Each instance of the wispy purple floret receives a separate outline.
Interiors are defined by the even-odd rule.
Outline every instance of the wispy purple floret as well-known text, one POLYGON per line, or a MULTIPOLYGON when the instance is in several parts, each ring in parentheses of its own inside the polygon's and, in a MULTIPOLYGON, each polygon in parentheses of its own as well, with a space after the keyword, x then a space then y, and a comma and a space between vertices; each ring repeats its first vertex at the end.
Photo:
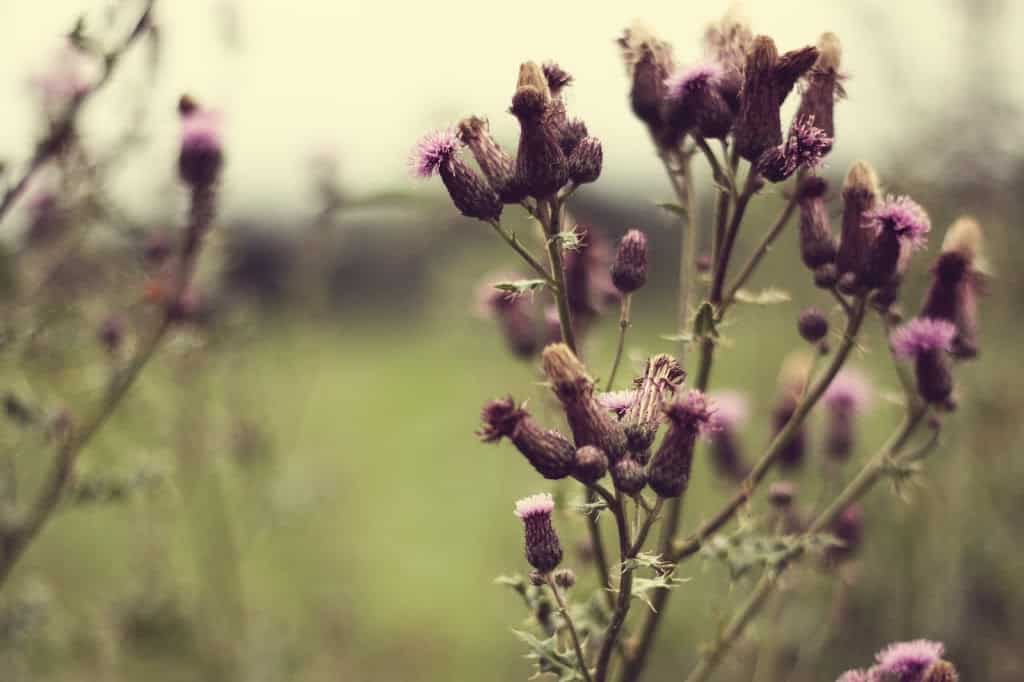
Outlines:
POLYGON ((221 113, 214 110, 196 109, 182 116, 181 121, 182 150, 217 150, 221 149, 222 127, 223 119, 221 113))
POLYGON ((668 99, 679 99, 689 93, 708 87, 717 87, 724 75, 724 68, 719 62, 709 60, 678 70, 665 80, 668 99))
POLYGON ((749 401, 745 395, 736 391, 721 391, 710 395, 715 408, 710 418, 713 425, 713 431, 737 430, 749 417, 749 401))
POLYGON ((877 666, 873 670, 879 673, 879 677, 884 679, 883 675, 895 675, 900 682, 912 682, 931 665, 942 658, 944 647, 942 643, 922 639, 891 644, 876 655, 877 666))
POLYGON ((930 220, 922 207, 907 196, 888 196, 882 204, 864 215, 865 227, 872 230, 877 234, 884 230, 892 230, 913 252, 922 249, 927 243, 927 235, 931 229, 930 220))
POLYGON ((624 417, 626 413, 633 405, 636 401, 638 393, 636 390, 627 390, 602 393, 597 396, 597 400, 602 406, 615 414, 620 419, 624 417))
POLYGON ((436 172, 441 164, 454 156, 458 150, 461 144, 454 129, 450 128, 432 132, 426 135, 417 143, 409 157, 410 170, 414 176, 422 178, 429 178, 436 172))
POLYGON ((683 425, 687 425, 701 435, 708 437, 721 428, 714 418, 717 408, 716 404, 706 395, 698 390, 691 390, 685 397, 677 400, 665 408, 666 417, 671 421, 683 425))
POLYGON ((832 148, 833 140, 825 131, 814 125, 814 117, 811 116, 798 121, 793 125, 787 138, 785 153, 787 163, 795 170, 800 167, 811 169, 819 167, 823 158, 832 148))
POLYGON ((937 349, 947 351, 952 350, 952 343, 956 333, 956 326, 949 321, 933 318, 915 318, 897 329, 891 334, 890 342, 893 350, 899 357, 910 358, 915 357, 925 352, 937 349))
POLYGON ((554 508, 554 501, 552 495, 547 493, 540 493, 518 500, 515 505, 515 515, 521 519, 526 519, 541 515, 550 515, 554 508))
POLYGON ((872 404, 873 390, 869 380, 859 371, 852 369, 847 369, 841 371, 830 384, 823 397, 824 404, 829 408, 836 411, 844 411, 855 414, 869 410, 872 404))

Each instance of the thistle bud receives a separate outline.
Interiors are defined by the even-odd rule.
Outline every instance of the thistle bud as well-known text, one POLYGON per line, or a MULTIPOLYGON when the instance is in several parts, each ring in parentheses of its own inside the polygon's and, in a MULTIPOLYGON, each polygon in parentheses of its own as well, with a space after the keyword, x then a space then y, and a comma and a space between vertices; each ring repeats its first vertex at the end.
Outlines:
POLYGON ((611 469, 611 475, 616 489, 627 495, 636 495, 643 489, 647 482, 644 467, 631 453, 627 453, 614 464, 611 469))
POLYGON ((851 166, 842 189, 843 208, 841 237, 836 259, 836 264, 840 278, 852 272, 848 288, 855 290, 861 285, 862 273, 866 266, 873 238, 872 231, 864 229, 865 215, 875 208, 880 190, 877 175, 872 167, 865 162, 858 161, 851 166))
POLYGON ((698 135, 708 138, 724 138, 732 127, 734 113, 722 93, 721 88, 725 73, 723 66, 717 62, 708 61, 676 72, 666 82, 666 96, 663 117, 667 127, 666 143, 677 146, 685 135, 692 130, 698 135))
POLYGON ((742 86, 747 54, 753 42, 753 35, 747 20, 736 12, 734 5, 719 21, 707 27, 704 37, 704 51, 706 56, 722 65, 723 71, 720 87, 722 93, 734 113, 738 111, 740 90, 742 86))
POLYGON ((551 515, 555 505, 551 494, 537 494, 520 500, 515 504, 515 515, 523 521, 525 534, 525 552, 528 562, 536 569, 543 574, 551 573, 561 562, 563 554, 559 539, 552 525, 551 515))
POLYGON ((744 395, 734 392, 720 392, 713 396, 715 410, 712 418, 714 428, 709 430, 710 450, 714 470, 720 477, 738 483, 744 479, 749 471, 741 450, 740 431, 747 419, 749 411, 748 402, 744 395))
POLYGON ((583 483, 593 483, 599 480, 606 474, 608 467, 608 459, 604 452, 591 444, 577 449, 572 470, 572 475, 583 483))
POLYGON ((953 388, 953 381, 950 363, 947 355, 952 349, 952 345, 956 332, 955 326, 948 321, 929 318, 915 318, 894 331, 889 341, 896 356, 914 360, 918 391, 922 398, 930 403, 940 405, 948 404, 953 388))
MULTIPOLYGON (((779 377, 779 392, 778 401, 771 414, 771 418, 773 433, 777 435, 786 427, 796 410, 810 371, 811 359, 803 353, 791 353, 784 362, 779 377)), ((807 446, 807 436, 805 427, 801 425, 791 436, 777 456, 781 468, 791 470, 800 466, 805 458, 807 446)))
POLYGON ((986 266, 982 252, 982 234, 980 225, 972 218, 964 217, 957 220, 947 232, 942 249, 932 268, 932 281, 925 298, 921 316, 949 321, 956 325, 956 335, 953 340, 952 355, 961 359, 974 357, 978 351, 977 328, 977 301, 984 284, 986 266))
POLYGON ((832 526, 831 531, 843 544, 842 546, 828 548, 827 557, 830 562, 835 563, 847 560, 857 553, 863 540, 864 526, 864 513, 863 506, 858 502, 854 502, 844 509, 832 526))
POLYGON ((789 481, 778 481, 770 485, 769 490, 769 501, 772 506, 781 510, 788 509, 794 501, 797 491, 797 485, 789 481))
POLYGON ((905 272, 911 255, 927 244, 927 235, 931 228, 929 219, 920 205, 905 196, 897 197, 889 196, 885 202, 863 214, 864 224, 862 228, 871 232, 873 237, 862 274, 862 284, 867 288, 871 289, 885 286, 895 277, 905 272))
POLYGON ((514 161, 490 135, 488 120, 476 116, 462 119, 458 125, 458 137, 469 149, 491 187, 505 203, 514 203, 522 199, 513 190, 513 182, 515 167, 514 161))
POLYGON ((515 93, 510 111, 520 122, 521 131, 516 163, 515 181, 527 195, 540 199, 546 198, 554 194, 568 182, 568 165, 566 157, 556 136, 557 128, 551 121, 551 103, 547 93, 531 85, 521 85, 515 93))
POLYGON ((577 446, 594 445, 604 451, 610 462, 614 463, 625 454, 626 447, 625 434, 621 425, 599 404, 594 395, 594 382, 587 374, 583 365, 565 344, 553 344, 544 349, 542 356, 543 369, 564 409, 577 446))
POLYGON ((570 569, 564 568, 556 570, 553 576, 555 583, 560 589, 567 590, 575 586, 576 582, 576 574, 570 569))
POLYGON ((802 311, 798 318, 798 330, 802 338, 809 343, 816 343, 825 338, 828 332, 828 323, 824 314, 816 308, 810 307, 802 311))
POLYGON ((697 436, 711 426, 712 409, 704 395, 698 391, 692 391, 685 397, 678 398, 664 409, 669 423, 669 428, 658 450, 648 465, 648 481, 650 486, 659 496, 669 498, 681 496, 688 486, 692 466, 693 452, 697 436))
POLYGON ((871 679, 887 680, 892 679, 898 682, 915 682, 920 679, 924 673, 941 660, 944 653, 943 643, 921 639, 912 641, 895 643, 890 645, 876 655, 876 665, 870 670, 875 676, 871 679))
POLYGON ((941 660, 935 662, 927 669, 922 678, 922 682, 959 682, 959 676, 953 664, 945 660, 941 660))
POLYGON ((619 291, 625 294, 629 294, 643 287, 646 282, 648 265, 647 254, 647 237, 643 232, 637 229, 631 229, 623 237, 620 242, 615 260, 611 268, 611 274, 612 282, 619 291))
POLYGON ((497 192, 462 161, 457 155, 460 143, 453 130, 445 130, 429 134, 420 140, 410 157, 410 165, 413 172, 417 177, 426 178, 432 176, 435 172, 439 174, 455 206, 463 215, 485 221, 495 221, 500 217, 503 206, 497 192))
POLYGON ((528 577, 530 584, 536 587, 543 587, 546 583, 546 575, 535 569, 529 572, 528 577))
POLYGON ((103 348, 110 354, 115 354, 120 348, 123 342, 124 336, 124 325, 121 319, 117 317, 112 316, 103 320, 98 331, 98 339, 103 348))
POLYGON ((832 147, 832 139, 816 126, 813 119, 797 119, 790 130, 785 143, 765 151, 758 159, 756 165, 758 171, 769 182, 781 182, 801 168, 813 170, 819 167, 824 156, 832 147))
MULTIPOLYGON (((839 39, 834 33, 825 33, 818 39, 818 58, 814 65, 806 75, 804 87, 799 107, 794 118, 795 121, 811 119, 831 141, 835 137, 834 118, 834 108, 836 100, 844 94, 842 83, 843 77, 839 71, 841 58, 841 47, 839 39)), ((825 153, 831 150, 831 143, 825 153)))
POLYGON ((540 427, 523 407, 517 406, 512 397, 490 401, 485 404, 481 412, 482 427, 477 434, 483 442, 498 442, 504 437, 508 438, 542 476, 549 479, 560 479, 569 475, 574 465, 576 449, 570 441, 555 430, 546 430, 540 427))
POLYGON ((833 380, 822 397, 822 401, 826 412, 825 439, 824 446, 825 454, 837 461, 846 461, 852 455, 855 445, 855 419, 870 407, 872 390, 866 378, 858 371, 851 369, 843 369, 833 380))
POLYGON ((566 121, 562 127, 558 131, 559 142, 563 151, 567 158, 571 157, 572 153, 581 142, 588 137, 588 130, 585 123, 580 118, 574 118, 566 121))
POLYGON ((215 184, 219 177, 223 162, 223 154, 221 132, 221 117, 217 112, 201 109, 187 96, 183 96, 179 102, 179 111, 181 119, 181 144, 178 161, 179 175, 183 182, 195 188, 206 188, 215 184))
POLYGON ((635 24, 625 30, 618 42, 631 84, 630 93, 630 102, 634 114, 646 123, 655 139, 661 141, 666 131, 662 115, 662 103, 665 98, 666 88, 665 81, 674 70, 671 46, 655 37, 647 28, 639 24, 635 24))
POLYGON ((834 262, 836 255, 836 247, 831 228, 831 223, 824 198, 827 188, 827 182, 816 176, 809 176, 803 180, 797 190, 797 196, 800 213, 800 246, 802 261, 812 271, 834 262))
POLYGON ((824 289, 832 289, 838 285, 839 278, 837 269, 834 263, 827 263, 816 268, 813 273, 814 283, 816 287, 824 289))
POLYGON ((568 169, 569 179, 577 185, 591 183, 598 179, 602 169, 603 155, 601 143, 596 137, 584 137, 574 148, 568 158, 568 169))

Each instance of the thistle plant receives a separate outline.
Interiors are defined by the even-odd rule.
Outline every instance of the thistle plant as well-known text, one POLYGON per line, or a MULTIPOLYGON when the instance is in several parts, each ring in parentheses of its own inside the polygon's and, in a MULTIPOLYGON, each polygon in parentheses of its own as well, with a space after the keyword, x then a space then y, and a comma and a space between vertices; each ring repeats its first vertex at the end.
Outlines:
MULTIPOLYGON (((740 606, 710 633, 686 682, 709 680, 789 572, 799 570, 815 554, 835 568, 855 555, 864 539, 862 497, 882 479, 905 482, 937 445, 943 418, 956 407, 954 366, 978 351, 977 302, 984 276, 980 226, 964 217, 949 229, 919 316, 902 323, 900 287, 932 230, 926 211, 910 197, 887 195, 873 166, 857 160, 833 192, 825 162, 838 140, 834 109, 845 93, 840 40, 825 32, 815 44, 784 51, 732 13, 707 28, 701 55, 679 63, 671 46, 642 25, 627 28, 619 42, 630 83, 629 104, 647 131, 677 198, 669 210, 682 219, 677 356, 651 356, 628 390, 616 390, 634 295, 641 295, 648 276, 647 248, 656 240, 637 228, 625 232, 609 270, 621 307, 615 357, 604 381, 596 379, 571 301, 568 260, 578 255, 581 239, 567 206, 575 193, 601 175, 601 145, 578 119, 570 119, 561 93, 574 80, 560 65, 523 63, 509 109, 520 125, 519 144, 513 156, 492 139, 486 119, 474 116, 420 141, 411 163, 418 176, 439 175, 458 211, 488 224, 516 253, 532 276, 495 283, 491 306, 517 354, 531 358, 537 338, 526 319, 536 296, 556 306, 559 336, 540 353, 540 366, 564 417, 565 430, 547 428, 512 396, 485 403, 479 437, 486 443, 508 440, 534 470, 547 480, 575 479, 584 489, 579 508, 586 519, 598 591, 587 603, 570 604, 552 572, 566 560, 551 524, 553 499, 541 493, 520 502, 534 589, 549 591, 561 615, 556 623, 538 611, 547 601, 533 593, 526 601, 541 631, 519 633, 539 668, 564 680, 635 682, 644 674, 672 593, 682 566, 698 556, 723 562, 735 576, 754 574, 757 580, 740 606), (770 303, 777 297, 748 290, 766 256, 795 217, 799 225, 799 259, 807 267, 805 307, 792 326, 808 347, 784 362, 772 415, 773 435, 753 458, 740 447, 747 398, 735 392, 712 391, 712 370, 723 351, 721 329, 738 303, 770 303), (884 445, 851 475, 844 468, 858 448, 857 419, 871 402, 872 386, 847 362, 862 342, 862 331, 872 318, 880 323, 902 387, 904 420, 884 445), (820 402, 826 417, 824 442, 831 499, 806 508, 794 485, 784 482, 764 486, 772 471, 802 468, 812 442, 807 420, 820 402), (716 511, 683 535, 683 509, 693 469, 710 465, 731 493, 716 511), (748 207, 775 185, 787 200, 770 226, 747 226, 748 207), (696 162, 706 162, 713 180, 714 210, 708 221, 697 215, 696 162), (537 234, 516 235, 501 222, 507 207, 517 205, 533 219, 537 234), (736 244, 745 232, 758 240, 747 262, 736 263, 736 244), (780 108, 789 97, 800 99, 793 117, 785 126, 780 108), (601 524, 610 518, 617 548, 605 548, 601 524), (699 244, 708 245, 702 268, 697 255, 699 244), (833 231, 832 212, 841 212, 841 224, 833 231), (532 245, 540 241, 546 257, 538 256, 532 245), (695 456, 707 444, 710 460, 695 456)), ((935 646, 905 645, 932 656, 911 672, 902 648, 884 651, 872 672, 852 672, 842 679, 956 680, 935 646)), ((505 580, 526 595, 523 579, 505 580)))

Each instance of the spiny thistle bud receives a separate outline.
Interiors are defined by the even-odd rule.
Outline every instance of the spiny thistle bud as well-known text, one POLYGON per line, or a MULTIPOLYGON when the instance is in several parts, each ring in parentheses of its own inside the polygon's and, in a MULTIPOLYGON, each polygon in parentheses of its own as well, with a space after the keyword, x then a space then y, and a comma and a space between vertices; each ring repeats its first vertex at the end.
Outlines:
POLYGON ((890 196, 880 205, 864 213, 864 228, 874 234, 863 273, 863 285, 868 288, 883 287, 894 277, 905 272, 911 255, 927 244, 927 235, 931 228, 927 215, 918 204, 906 196, 894 197, 890 196))
POLYGON ((837 461, 846 461, 851 455, 855 445, 855 418, 868 410, 871 404, 872 390, 868 380, 859 372, 852 369, 843 369, 833 380, 822 397, 822 402, 826 410, 825 442, 824 446, 825 454, 837 461))
POLYGON ((105 318, 98 329, 98 338, 103 348, 110 354, 115 354, 120 348, 124 339, 124 325, 121 319, 114 316, 105 318))
POLYGON ((631 84, 630 93, 631 106, 635 115, 647 124, 654 138, 661 143, 665 128, 662 116, 662 105, 666 91, 665 81, 674 70, 671 46, 655 37, 645 26, 638 23, 626 29, 618 42, 631 84))
POLYGON ((875 208, 880 191, 877 175, 872 167, 865 162, 858 161, 851 166, 842 189, 843 208, 841 237, 836 259, 836 264, 840 278, 852 272, 852 278, 848 286, 855 291, 860 285, 863 271, 866 266, 873 238, 872 231, 864 229, 865 215, 875 208))
POLYGON ((677 399, 666 407, 664 411, 669 424, 668 430, 658 450, 648 465, 648 481, 650 486, 659 496, 668 498, 679 497, 687 488, 692 466, 693 452, 697 436, 713 427, 711 418, 713 410, 705 396, 698 391, 691 391, 688 395, 677 399))
POLYGON ((513 98, 510 111, 520 122, 521 131, 516 163, 516 183, 528 195, 541 200, 554 194, 568 182, 568 162, 556 135, 557 127, 551 122, 551 103, 547 93, 531 85, 523 85, 518 88, 513 98))
POLYGON ((553 344, 544 349, 542 356, 543 369, 564 409, 577 446, 592 445, 602 449, 612 464, 624 455, 626 448, 626 438, 622 427, 594 397, 594 382, 587 374, 583 365, 565 344, 553 344))
POLYGON ((410 167, 416 176, 423 178, 431 177, 435 172, 439 174, 455 206, 463 215, 489 222, 497 220, 501 214, 503 206, 497 192, 473 171, 457 155, 460 143, 455 132, 449 129, 431 133, 421 139, 410 156, 410 167))
POLYGON ((986 266, 982 252, 982 233, 980 225, 972 218, 962 217, 951 226, 943 243, 942 250, 932 268, 932 281, 925 298, 920 316, 946 320, 955 324, 957 332, 953 341, 952 354, 959 359, 975 357, 978 351, 977 328, 977 307, 978 297, 984 286, 986 266))
POLYGON ((458 137, 468 147, 481 170, 490 185, 505 203, 515 203, 522 199, 513 190, 515 162, 490 135, 488 120, 474 116, 463 119, 458 125, 458 137))
POLYGON ((710 452, 714 469, 719 476, 738 483, 744 479, 749 471, 741 450, 740 431, 748 418, 749 410, 747 398, 743 394, 729 391, 716 393, 712 397, 715 407, 715 411, 712 417, 714 428, 709 431, 710 452))
POLYGON ((181 144, 178 161, 179 175, 183 182, 195 188, 206 188, 215 184, 219 177, 223 162, 221 119, 219 113, 199 108, 191 98, 183 96, 179 102, 179 110, 181 121, 181 144))
POLYGON ((688 132, 695 130, 696 134, 708 138, 725 138, 733 123, 734 113, 722 93, 721 88, 725 73, 724 67, 717 62, 707 61, 676 72, 666 82, 666 96, 663 117, 667 126, 666 143, 677 145, 688 132))
POLYGON ((891 644, 876 655, 876 664, 870 672, 876 674, 874 679, 883 680, 894 679, 898 682, 918 682, 923 674, 936 663, 940 661, 944 653, 944 647, 942 643, 922 639, 891 644))
POLYGON ((601 174, 603 159, 602 145, 598 139, 593 137, 584 137, 574 148, 568 158, 568 169, 569 179, 577 185, 591 183, 597 180, 601 174))
POLYGON ((802 260, 807 267, 813 270, 834 262, 836 255, 836 245, 832 232, 830 220, 824 197, 827 190, 827 182, 816 176, 809 176, 803 180, 797 190, 797 196, 800 213, 800 247, 802 260))
POLYGON ((481 412, 482 427, 477 434, 483 442, 499 442, 503 436, 508 438, 541 475, 549 479, 560 479, 569 475, 573 467, 576 449, 567 439, 556 431, 542 429, 522 406, 517 406, 512 397, 490 401, 485 404, 481 412))
POLYGON ((826 155, 831 148, 831 140, 835 137, 834 118, 834 108, 836 100, 844 95, 842 84, 844 77, 839 71, 841 58, 841 45, 838 37, 833 33, 823 33, 819 39, 817 61, 806 75, 805 85, 794 121, 812 119, 830 140, 829 148, 825 150, 826 155))
POLYGON ((576 452, 572 470, 572 476, 584 483, 593 483, 599 480, 606 474, 608 467, 608 459, 604 452, 595 446, 589 445, 579 448, 576 452))
POLYGON ((915 318, 894 331, 891 336, 890 341, 893 351, 897 356, 914 360, 918 391, 927 402, 935 404, 946 404, 952 392, 953 382, 950 364, 947 354, 952 350, 952 343, 956 333, 955 325, 945 320, 926 318, 915 318))
POLYGON ((563 151, 567 158, 571 157, 572 153, 581 142, 588 137, 588 130, 585 123, 579 118, 567 119, 562 127, 558 131, 559 142, 563 151))
POLYGON ((636 397, 626 416, 628 446, 633 453, 641 453, 652 445, 667 400, 673 396, 684 381, 686 373, 674 358, 666 354, 659 354, 648 358, 642 375, 634 381, 636 397))
POLYGON ((556 585, 563 590, 568 590, 575 586, 576 582, 576 574, 570 569, 564 568, 556 570, 553 576, 556 585))
POLYGON ((827 319, 821 311, 813 307, 809 307, 802 311, 799 316, 797 325, 799 333, 803 339, 810 343, 816 343, 822 340, 827 335, 829 326, 827 319))
POLYGON ((646 284, 648 263, 647 256, 647 237, 643 232, 637 229, 631 229, 621 239, 616 256, 610 271, 613 284, 621 293, 628 294, 641 288, 646 284))
POLYGON ((766 151, 759 158, 756 165, 758 170, 765 179, 771 182, 781 182, 789 177, 800 168, 813 170, 820 166, 824 156, 831 149, 832 139, 822 130, 814 125, 813 117, 795 121, 784 144, 766 151))
POLYGON ((643 489, 647 482, 644 467, 630 452, 621 458, 611 467, 611 475, 616 489, 627 495, 636 495, 643 489))
POLYGON ((509 349, 517 356, 523 358, 533 357, 540 349, 542 343, 539 326, 535 316, 535 306, 529 297, 500 290, 495 287, 495 282, 505 282, 525 279, 520 273, 511 273, 487 278, 479 287, 477 308, 480 316, 496 320, 500 327, 509 349))
POLYGON ((945 660, 941 660, 935 662, 927 669, 922 678, 922 682, 959 682, 959 676, 953 664, 945 660))
POLYGON ((537 494, 517 501, 514 514, 523 521, 525 533, 525 552, 528 562, 541 573, 548 574, 558 566, 562 559, 563 554, 559 539, 551 523, 551 515, 554 508, 554 502, 551 494, 537 494))

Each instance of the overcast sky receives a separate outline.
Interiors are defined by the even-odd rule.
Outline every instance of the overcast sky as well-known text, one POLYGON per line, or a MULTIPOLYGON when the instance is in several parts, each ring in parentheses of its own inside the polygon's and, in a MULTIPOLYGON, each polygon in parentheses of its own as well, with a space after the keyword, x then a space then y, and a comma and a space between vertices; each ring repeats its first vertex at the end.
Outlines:
MULTIPOLYGON (((152 114, 153 150, 122 183, 136 199, 168 187, 176 132, 173 105, 178 93, 187 90, 226 113, 229 153, 228 193, 232 203, 254 206, 292 206, 306 197, 309 157, 320 152, 338 155, 346 183, 357 193, 406 186, 406 152, 422 132, 471 113, 488 115, 498 135, 513 140, 517 123, 505 113, 521 60, 555 58, 577 78, 570 95, 570 107, 605 144, 605 182, 638 188, 658 174, 643 130, 627 111, 625 74, 613 41, 623 26, 640 17, 674 44, 678 62, 697 58, 703 26, 721 14, 729 2, 673 2, 585 3, 518 0, 514 3, 471 2, 467 0, 424 2, 305 0, 161 0, 157 18, 163 30, 165 57, 152 114)), ((949 83, 959 78, 959 59, 974 40, 1000 45, 1010 78, 991 87, 1020 87, 1024 73, 1024 42, 1016 37, 1024 23, 1024 2, 1010 2, 998 35, 968 37, 956 18, 954 0, 811 2, 804 0, 751 0, 743 5, 757 32, 772 34, 783 50, 814 42, 821 31, 833 30, 842 37, 850 96, 837 113, 838 151, 853 156, 870 156, 877 146, 900 137, 915 120, 907 116, 904 101, 943 107, 949 83), (905 96, 895 101, 889 94, 895 85, 905 96)), ((0 95, 5 101, 0 137, 0 159, 17 160, 28 154, 33 126, 31 101, 26 97, 28 77, 44 65, 79 12, 112 4, 69 0, 0 0, 0 95)), ((96 99, 91 116, 90 139, 100 139, 121 119, 113 114, 127 101, 119 88, 96 99)), ((139 64, 125 64, 121 88, 133 88, 139 64)))

